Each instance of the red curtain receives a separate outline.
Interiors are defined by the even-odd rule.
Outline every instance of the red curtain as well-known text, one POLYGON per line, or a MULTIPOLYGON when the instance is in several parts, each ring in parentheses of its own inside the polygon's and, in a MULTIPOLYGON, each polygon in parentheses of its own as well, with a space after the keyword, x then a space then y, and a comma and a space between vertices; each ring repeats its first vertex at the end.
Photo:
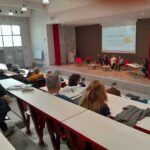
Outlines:
POLYGON ((58 24, 54 24, 53 27, 53 36, 54 44, 55 58, 55 65, 61 65, 61 60, 60 49, 59 36, 58 24))

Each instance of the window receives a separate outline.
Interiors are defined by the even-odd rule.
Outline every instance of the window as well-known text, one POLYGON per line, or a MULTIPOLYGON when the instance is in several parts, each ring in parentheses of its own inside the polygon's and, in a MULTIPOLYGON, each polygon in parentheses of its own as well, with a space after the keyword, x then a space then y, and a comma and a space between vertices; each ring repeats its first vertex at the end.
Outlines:
POLYGON ((13 36, 13 42, 14 46, 22 46, 22 43, 21 36, 13 36))
POLYGON ((2 31, 2 35, 11 35, 12 34, 11 31, 11 26, 9 25, 2 25, 1 27, 2 31))
POLYGON ((12 27, 12 31, 13 35, 20 35, 20 26, 15 25, 13 26, 12 27))
POLYGON ((22 40, 20 30, 20 26, 18 25, 11 25, 13 26, 9 25, 1 25, 0 28, 0 47, 11 47, 22 46, 22 40))
POLYGON ((13 45, 12 40, 12 36, 3 36, 4 46, 5 47, 12 47, 13 45))

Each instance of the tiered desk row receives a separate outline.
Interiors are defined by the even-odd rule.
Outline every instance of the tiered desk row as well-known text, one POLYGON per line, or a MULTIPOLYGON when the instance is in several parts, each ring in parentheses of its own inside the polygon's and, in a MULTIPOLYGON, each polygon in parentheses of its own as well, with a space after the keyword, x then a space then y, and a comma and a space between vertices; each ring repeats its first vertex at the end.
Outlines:
POLYGON ((1 150, 15 150, 15 149, 6 138, 0 131, 0 144, 1 150))
MULTIPOLYGON (((43 137, 42 129, 44 126, 41 129, 38 124, 39 124, 37 117, 36 119, 37 114, 45 119, 47 123, 51 139, 55 150, 59 149, 57 141, 54 137, 53 133, 49 127, 50 123, 49 120, 56 124, 58 124, 62 126, 66 132, 69 140, 73 143, 73 139, 71 138, 71 134, 68 134, 70 132, 90 143, 100 149, 122 150, 125 149, 132 150, 134 149, 139 150, 143 149, 148 150, 149 148, 150 135, 127 126, 111 119, 100 115, 88 110, 84 108, 68 102, 40 90, 33 88, 33 91, 26 92, 22 92, 22 90, 9 90, 7 91, 18 98, 18 103, 23 115, 24 121, 26 121, 23 109, 24 105, 20 102, 27 104, 27 109, 29 108, 37 133, 39 137, 39 142, 41 145, 44 141, 42 135, 43 137)), ((131 103, 141 108, 147 108, 148 105, 135 102, 131 102, 129 103, 126 99, 108 94, 108 104, 112 113, 114 116, 121 111, 123 107, 131 103)), ((6 88, 10 87, 10 86, 22 84, 22 83, 13 79, 6 79, 0 80, 0 84, 2 84, 6 88)), ((146 118, 141 121, 139 121, 137 125, 143 128, 150 132, 150 118, 146 118)), ((24 123, 28 126, 27 122, 24 123)), ((71 149, 74 149, 73 145, 71 149)))

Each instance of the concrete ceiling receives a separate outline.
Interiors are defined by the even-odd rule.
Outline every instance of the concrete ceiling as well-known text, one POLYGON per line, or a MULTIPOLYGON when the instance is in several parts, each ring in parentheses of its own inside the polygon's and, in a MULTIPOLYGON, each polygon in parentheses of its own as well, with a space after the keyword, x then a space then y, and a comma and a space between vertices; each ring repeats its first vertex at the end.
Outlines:
POLYGON ((20 7, 24 4, 23 3, 29 8, 34 9, 44 9, 45 8, 44 5, 43 5, 41 0, 0 0, 0 4, 1 6, 14 7, 20 7))
POLYGON ((134 23, 138 19, 146 18, 150 18, 150 0, 50 0, 50 4, 47 6, 42 5, 42 0, 0 0, 0 5, 2 6, 13 7, 17 7, 21 8, 23 1, 29 9, 36 9, 38 12, 38 9, 42 9, 46 11, 49 16, 51 22, 53 23, 57 23, 69 25, 80 25, 97 24, 101 24, 106 25, 118 23, 134 23))
POLYGON ((62 1, 58 0, 54 0, 48 7, 48 14, 53 17, 52 18, 56 20, 56 23, 58 23, 70 25, 83 25, 94 24, 113 25, 120 23, 121 24, 126 24, 130 23, 131 24, 135 23, 137 19, 148 18, 150 18, 150 0, 82 0, 79 4, 79 0, 74 1, 70 0, 66 1, 62 0, 62 1))

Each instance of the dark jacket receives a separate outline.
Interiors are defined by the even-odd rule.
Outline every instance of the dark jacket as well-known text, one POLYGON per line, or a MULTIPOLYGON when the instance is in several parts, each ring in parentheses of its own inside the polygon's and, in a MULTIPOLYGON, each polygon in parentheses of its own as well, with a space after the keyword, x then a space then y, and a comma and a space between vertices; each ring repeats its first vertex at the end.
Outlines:
POLYGON ((72 103, 77 104, 77 103, 70 98, 64 95, 58 94, 54 95, 64 100, 72 103))
POLYGON ((2 96, 6 95, 7 92, 4 87, 0 84, 0 97, 4 97, 2 96))
POLYGON ((107 116, 111 114, 110 111, 110 109, 107 104, 104 104, 101 108, 99 112, 99 114, 104 115, 102 116, 107 116))
POLYGON ((6 103, 0 99, 0 123, 3 122, 4 122, 6 116, 8 111, 10 111, 10 108, 7 103, 6 103))
POLYGON ((137 122, 137 121, 141 120, 146 117, 149 116, 150 118, 150 108, 145 109, 141 109, 137 107, 132 105, 127 105, 129 106, 124 107, 122 112, 116 115, 115 120, 116 120, 123 123, 133 127, 137 122))
POLYGON ((113 87, 109 88, 111 89, 107 89, 107 93, 113 94, 114 95, 121 96, 121 92, 117 89, 113 87))

